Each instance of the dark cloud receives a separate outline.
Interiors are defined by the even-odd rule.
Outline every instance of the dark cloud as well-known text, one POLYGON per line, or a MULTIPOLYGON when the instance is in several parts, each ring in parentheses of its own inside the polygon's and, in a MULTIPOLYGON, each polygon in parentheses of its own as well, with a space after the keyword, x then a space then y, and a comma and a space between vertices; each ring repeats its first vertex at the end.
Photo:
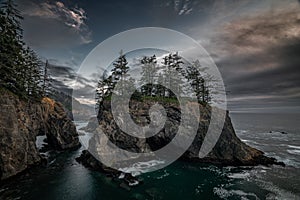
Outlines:
POLYGON ((58 66, 53 64, 49 64, 49 74, 52 79, 52 82, 53 88, 57 90, 65 93, 71 95, 74 88, 76 89, 76 93, 78 97, 85 96, 91 92, 92 91, 93 93, 96 89, 92 86, 94 82, 78 75, 76 73, 72 68, 64 66, 58 66))
POLYGON ((60 1, 53 1, 45 2, 34 0, 30 0, 26 1, 18 1, 19 7, 24 17, 23 25, 24 29, 24 36, 29 45, 38 48, 54 48, 69 47, 71 46, 89 43, 91 42, 91 32, 86 24, 87 16, 85 10, 74 5, 66 5, 60 1))
POLYGON ((227 88, 230 92, 229 96, 230 98, 229 105, 234 109, 253 108, 261 109, 270 107, 277 108, 296 107, 299 112, 300 92, 300 58, 299 54, 300 50, 300 26, 299 7, 293 8, 290 7, 269 12, 253 17, 242 18, 234 21, 227 25, 222 32, 222 36, 213 40, 217 45, 218 65, 224 77, 227 88))

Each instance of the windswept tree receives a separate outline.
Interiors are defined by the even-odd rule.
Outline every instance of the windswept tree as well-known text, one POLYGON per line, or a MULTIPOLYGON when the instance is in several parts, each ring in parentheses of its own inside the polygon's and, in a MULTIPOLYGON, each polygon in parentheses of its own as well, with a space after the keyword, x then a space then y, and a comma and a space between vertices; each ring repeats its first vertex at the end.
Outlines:
POLYGON ((23 46, 24 44, 22 40, 22 33, 23 31, 19 22, 23 19, 16 7, 17 7, 13 0, 8 0, 1 3, 0 12, 0 59, 0 70, 1 74, 0 81, 1 86, 5 87, 15 92, 19 92, 23 90, 25 86, 18 82, 22 75, 20 70, 23 66, 24 61, 23 52, 23 46))
POLYGON ((42 78, 41 80, 42 74, 42 68, 41 70, 42 63, 39 59, 35 52, 28 47, 25 52, 25 67, 23 67, 23 74, 25 83, 23 84, 27 87, 25 89, 27 93, 27 96, 30 96, 39 97, 43 95, 42 87, 41 82, 42 84, 42 78))
POLYGON ((164 89, 166 89, 164 85, 165 85, 165 78, 163 74, 161 73, 158 74, 157 83, 155 88, 155 92, 156 96, 161 97, 165 97, 166 90, 164 89))
POLYGON ((114 84, 112 80, 112 76, 111 75, 107 76, 108 75, 103 75, 99 81, 98 80, 96 91, 96 103, 98 107, 103 100, 111 95, 114 87, 114 84))
POLYGON ((209 76, 204 78, 204 74, 201 74, 202 71, 203 73, 206 69, 205 68, 201 68, 200 62, 199 61, 195 61, 192 66, 187 67, 186 73, 186 77, 192 87, 192 88, 196 94, 198 101, 205 104, 210 102, 211 98, 209 89, 210 89, 208 84, 207 81, 211 81, 210 80, 209 76), (203 69, 201 70, 199 72, 199 69, 203 69))
MULTIPOLYGON (((120 81, 122 85, 126 79, 127 79, 129 75, 126 73, 130 70, 129 69, 128 63, 126 57, 123 53, 121 50, 119 58, 113 63, 114 68, 110 71, 112 71, 112 78, 113 88, 117 82, 120 81)), ((123 88, 125 87, 121 86, 122 88, 122 89, 123 90, 119 91, 121 95, 122 94, 124 93, 123 88)))
POLYGON ((157 65, 157 63, 156 56, 154 55, 149 57, 145 56, 140 61, 142 65, 141 82, 143 85, 141 88, 141 92, 146 96, 152 96, 155 89, 154 82, 155 84, 155 79, 157 75, 157 72, 159 69, 157 65))
MULTIPOLYGON (((183 80, 179 77, 175 75, 178 74, 184 75, 184 70, 183 70, 181 65, 183 64, 182 58, 177 54, 179 53, 170 53, 169 55, 165 56, 162 65, 163 63, 164 67, 163 73, 166 77, 165 78, 165 84, 169 87, 167 88, 171 88, 178 94, 183 94, 182 86, 183 82, 183 80)), ((175 94, 169 89, 167 89, 166 92, 168 97, 175 97, 175 94)))
POLYGON ((130 70, 129 69, 128 63, 125 55, 124 55, 121 50, 119 58, 113 63, 113 68, 110 73, 106 73, 102 76, 98 82, 96 90, 96 97, 97 105, 99 106, 104 99, 110 96, 114 92, 115 92, 119 95, 121 95, 125 93, 124 88, 133 87, 134 87, 134 80, 126 73, 130 70), (121 87, 121 91, 115 91, 115 87, 116 85, 120 80, 121 87))
POLYGON ((38 98, 42 96, 41 73, 41 63, 38 57, 34 51, 25 45, 23 41, 23 31, 21 27, 20 22, 23 18, 18 10, 16 5, 13 0, 6 0, 1 3, 0 10, 0 70, 1 74, 0 79, 0 86, 5 88, 13 92, 23 98, 29 99, 30 98, 38 98))

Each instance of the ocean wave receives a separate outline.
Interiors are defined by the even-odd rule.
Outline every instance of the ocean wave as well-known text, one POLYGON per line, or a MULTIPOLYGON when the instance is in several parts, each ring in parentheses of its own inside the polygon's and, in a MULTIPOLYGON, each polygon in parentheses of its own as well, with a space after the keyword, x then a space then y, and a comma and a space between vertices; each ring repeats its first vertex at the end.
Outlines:
POLYGON ((259 186, 266 190, 270 192, 266 197, 267 200, 280 200, 282 199, 287 200, 291 200, 300 199, 300 197, 297 195, 289 191, 287 191, 276 186, 273 183, 264 181, 265 180, 256 180, 259 186))
POLYGON ((298 168, 300 167, 300 162, 293 160, 295 159, 289 158, 285 158, 277 156, 273 156, 275 159, 286 164, 288 166, 290 166, 298 168))
POLYGON ((298 155, 300 155, 300 150, 292 149, 294 150, 288 149, 287 152, 291 154, 298 155))
POLYGON ((134 163, 131 167, 121 168, 119 170, 126 173, 131 173, 132 176, 137 176, 141 174, 141 173, 145 173, 150 171, 150 169, 154 167, 165 163, 164 161, 158 160, 149 160, 151 161, 144 162, 140 162, 134 163))
POLYGON ((237 133, 243 134, 249 132, 249 130, 236 130, 237 133))
POLYGON ((300 146, 288 145, 287 145, 289 148, 298 149, 300 150, 300 146))
POLYGON ((227 199, 228 197, 235 196, 241 197, 241 199, 246 199, 244 200, 249 199, 246 197, 254 197, 255 199, 259 199, 256 195, 256 194, 249 192, 245 192, 241 190, 230 190, 220 187, 222 188, 214 187, 213 190, 214 194, 216 194, 218 196, 222 199, 227 199))
POLYGON ((228 175, 229 178, 238 179, 245 179, 249 178, 250 174, 249 172, 243 172, 241 173, 232 173, 228 175))

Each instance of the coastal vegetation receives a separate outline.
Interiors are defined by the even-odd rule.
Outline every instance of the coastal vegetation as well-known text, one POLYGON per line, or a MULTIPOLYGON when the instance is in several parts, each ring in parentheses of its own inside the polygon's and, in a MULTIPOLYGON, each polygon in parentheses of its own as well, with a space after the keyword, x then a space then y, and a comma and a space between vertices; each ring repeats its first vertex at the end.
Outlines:
POLYGON ((23 39, 23 30, 21 26, 21 21, 23 18, 21 14, 13 0, 6 0, 1 3, 0 12, 0 74, 1 72, 0 81, 0 87, 4 88, 16 94, 23 99, 38 99, 49 94, 50 90, 50 77, 47 69, 48 63, 44 64, 39 58, 35 51, 31 49, 28 45, 26 45, 23 39))
POLYGON ((98 85, 96 91, 96 100, 98 106, 102 104, 104 100, 110 100, 113 93, 114 94, 121 95, 125 92, 116 90, 116 85, 119 81, 123 84, 121 88, 125 89, 126 88, 136 88, 137 84, 142 86, 137 88, 131 97, 133 99, 141 101, 178 102, 175 93, 183 97, 188 97, 190 93, 188 92, 193 92, 196 96, 199 103, 203 105, 209 104, 211 100, 210 88, 213 86, 208 84, 206 80, 212 81, 212 79, 204 76, 199 69, 203 71, 206 69, 201 67, 199 61, 195 61, 193 64, 184 63, 183 58, 177 53, 170 53, 164 56, 162 61, 160 64, 155 54, 152 56, 145 56, 141 58, 138 58, 141 69, 140 75, 140 80, 136 80, 128 74, 130 68, 126 56, 121 52, 117 60, 113 63, 113 67, 110 72, 103 75, 98 82, 98 85), (186 85, 189 83, 193 91, 188 91, 186 85), (180 79, 177 74, 181 75, 180 79))

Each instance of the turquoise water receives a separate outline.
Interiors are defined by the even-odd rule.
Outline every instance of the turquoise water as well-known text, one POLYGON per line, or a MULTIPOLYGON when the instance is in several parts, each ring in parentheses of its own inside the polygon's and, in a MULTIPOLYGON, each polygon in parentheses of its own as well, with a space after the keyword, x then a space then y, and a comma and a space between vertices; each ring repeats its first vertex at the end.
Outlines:
POLYGON ((95 171, 91 171, 76 162, 75 158, 79 156, 82 149, 74 152, 50 152, 50 164, 46 167, 38 167, 8 181, 1 183, 0 190, 0 199, 84 199, 107 199, 111 200, 118 199, 215 199, 299 199, 300 189, 299 151, 299 134, 297 125, 291 122, 291 117, 287 121, 295 126, 284 130, 290 132, 286 135, 274 131, 270 136, 269 129, 276 129, 280 126, 289 126, 283 122, 278 122, 269 115, 270 124, 266 116, 260 118, 266 118, 263 124, 258 120, 253 120, 259 118, 257 116, 241 115, 232 116, 237 133, 244 141, 265 151, 269 155, 275 155, 278 159, 287 161, 289 166, 284 168, 279 166, 265 167, 260 166, 252 168, 245 167, 241 168, 232 167, 220 168, 214 166, 178 161, 163 169, 155 172, 147 173, 138 176, 142 183, 133 187, 122 186, 122 181, 118 179, 113 179, 95 171), (276 128, 271 122, 276 122, 276 128), (261 124, 255 126, 255 123, 261 124))
POLYGON ((223 198, 238 199, 242 196, 247 197, 247 199, 264 199, 269 192, 268 190, 260 188, 254 183, 250 181, 244 181, 244 178, 250 176, 249 169, 237 168, 218 168, 213 166, 194 164, 182 162, 176 162, 164 169, 151 173, 147 173, 140 176, 143 181, 143 183, 135 187, 127 188, 120 187, 121 181, 117 180, 116 181, 97 172, 91 171, 78 164, 74 159, 78 154, 78 152, 61 153, 51 165, 47 168, 34 169, 18 178, 7 183, 1 187, 1 197, 4 199, 92 199, 186 199, 197 199, 201 198, 208 199, 219 199, 223 198))

